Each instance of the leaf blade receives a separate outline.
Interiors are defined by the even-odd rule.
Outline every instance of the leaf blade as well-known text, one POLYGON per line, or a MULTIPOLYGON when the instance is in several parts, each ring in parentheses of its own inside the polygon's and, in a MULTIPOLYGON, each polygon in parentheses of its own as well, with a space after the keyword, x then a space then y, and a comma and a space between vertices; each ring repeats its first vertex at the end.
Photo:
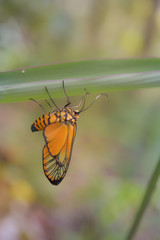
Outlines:
POLYGON ((26 101, 30 98, 43 99, 47 96, 43 88, 47 85, 52 92, 54 98, 64 96, 62 85, 62 80, 65 80, 65 86, 70 95, 78 95, 83 93, 83 89, 85 88, 92 93, 98 93, 106 91, 116 91, 128 89, 133 89, 149 87, 160 87, 160 59, 112 59, 110 60, 95 60, 72 62, 61 63, 34 67, 14 70, 15 71, 1 72, 0 75, 0 102, 9 102, 26 101))

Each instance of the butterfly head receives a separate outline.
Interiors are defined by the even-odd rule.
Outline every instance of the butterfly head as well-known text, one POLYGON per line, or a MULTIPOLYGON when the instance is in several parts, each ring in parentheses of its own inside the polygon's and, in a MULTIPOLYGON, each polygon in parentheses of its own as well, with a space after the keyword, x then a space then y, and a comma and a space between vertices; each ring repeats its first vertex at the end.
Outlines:
POLYGON ((79 117, 79 111, 78 110, 74 110, 72 114, 77 120, 79 117))

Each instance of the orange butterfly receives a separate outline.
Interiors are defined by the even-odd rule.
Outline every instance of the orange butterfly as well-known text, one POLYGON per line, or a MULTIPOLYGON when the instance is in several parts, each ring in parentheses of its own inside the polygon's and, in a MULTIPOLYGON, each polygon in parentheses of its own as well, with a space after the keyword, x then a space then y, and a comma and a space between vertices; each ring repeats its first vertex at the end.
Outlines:
MULTIPOLYGON (((97 96, 94 100, 88 107, 84 109, 85 103, 85 97, 88 93, 86 92, 82 97, 80 102, 78 106, 69 106, 71 103, 69 98, 66 93, 64 86, 64 80, 63 83, 63 87, 65 95, 66 95, 67 101, 66 105, 61 109, 57 106, 51 97, 49 93, 47 87, 46 90, 50 99, 56 108, 56 109, 51 112, 47 113, 41 104, 33 99, 29 99, 36 102, 46 113, 40 117, 32 124, 31 128, 32 132, 39 131, 43 130, 43 134, 45 142, 45 147, 44 145, 42 153, 43 161, 43 169, 46 176, 50 182, 54 185, 58 185, 62 181, 65 176, 69 166, 72 150, 73 145, 76 133, 77 125, 77 121, 79 117, 79 114, 89 108, 95 101, 97 99, 101 96, 107 94, 101 94, 97 96), (78 107, 83 103, 81 110, 73 110, 73 108, 78 107)), ((47 100, 48 105, 51 106, 47 100)))

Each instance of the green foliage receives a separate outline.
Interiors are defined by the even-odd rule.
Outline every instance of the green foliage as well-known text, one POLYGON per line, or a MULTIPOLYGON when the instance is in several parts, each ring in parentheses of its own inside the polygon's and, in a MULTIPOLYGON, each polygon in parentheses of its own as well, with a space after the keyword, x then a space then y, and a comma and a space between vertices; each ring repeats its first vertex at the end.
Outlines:
POLYGON ((90 93, 98 93, 106 91, 112 91, 143 88, 160 86, 160 73, 159 71, 160 59, 120 59, 118 60, 97 60, 74 62, 62 63, 22 69, 0 73, 0 102, 9 102, 26 101, 30 99, 28 98, 44 99, 45 95, 44 87, 48 86, 50 90, 53 90, 54 97, 63 97, 62 80, 64 80, 66 88, 68 89, 69 95, 75 95, 82 94, 85 87, 90 93))

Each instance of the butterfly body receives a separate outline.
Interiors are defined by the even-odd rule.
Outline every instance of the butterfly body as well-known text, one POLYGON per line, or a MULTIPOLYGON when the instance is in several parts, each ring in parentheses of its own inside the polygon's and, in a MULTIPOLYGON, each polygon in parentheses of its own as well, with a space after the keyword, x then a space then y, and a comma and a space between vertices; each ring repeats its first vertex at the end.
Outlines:
POLYGON ((63 108, 65 109, 53 111, 52 113, 44 114, 40 117, 36 119, 34 123, 32 124, 31 129, 32 132, 39 131, 43 130, 45 127, 52 123, 54 123, 58 122, 64 124, 72 124, 72 125, 78 120, 79 116, 78 111, 74 111, 69 108, 63 108))

